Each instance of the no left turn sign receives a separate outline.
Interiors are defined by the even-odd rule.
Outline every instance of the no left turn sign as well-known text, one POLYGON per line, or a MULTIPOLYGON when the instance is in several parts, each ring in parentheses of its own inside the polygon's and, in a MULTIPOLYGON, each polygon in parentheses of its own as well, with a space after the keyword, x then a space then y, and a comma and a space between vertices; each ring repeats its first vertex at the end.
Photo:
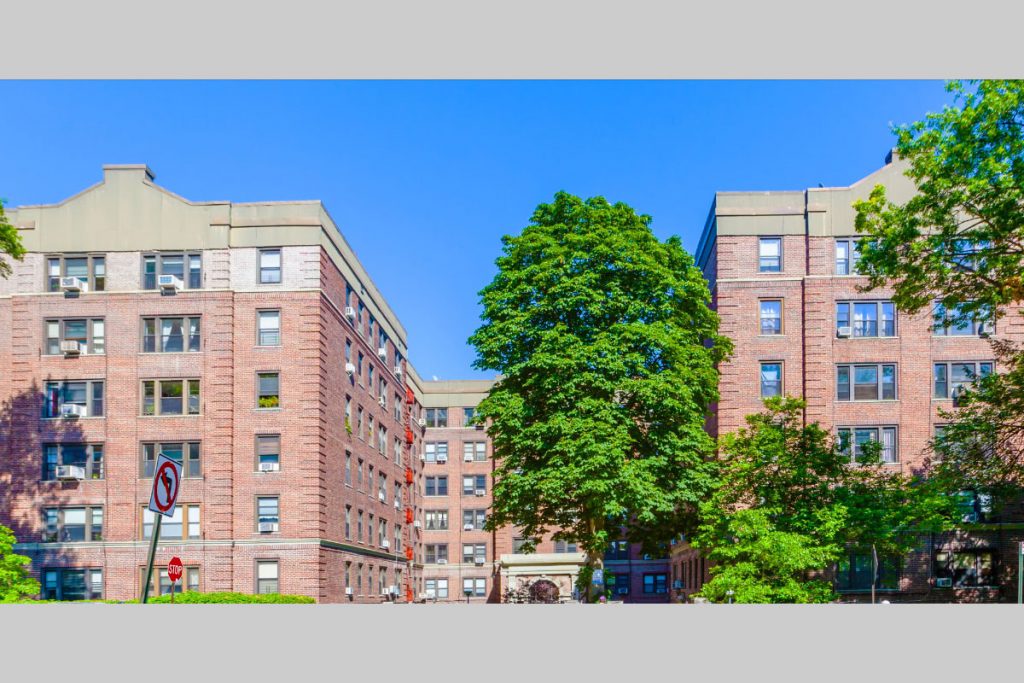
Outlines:
POLYGON ((181 465, 161 453, 157 459, 150 502, 148 508, 155 513, 170 517, 173 516, 181 477, 181 465))

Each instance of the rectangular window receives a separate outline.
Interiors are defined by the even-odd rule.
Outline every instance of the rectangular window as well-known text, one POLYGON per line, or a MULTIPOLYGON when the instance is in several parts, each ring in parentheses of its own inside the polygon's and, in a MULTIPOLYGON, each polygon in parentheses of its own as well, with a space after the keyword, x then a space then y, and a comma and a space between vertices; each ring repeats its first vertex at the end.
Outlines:
POLYGON ((467 475, 463 477, 463 495, 474 495, 478 494, 483 495, 486 491, 486 475, 467 475))
POLYGON ((463 544, 463 555, 462 559, 463 563, 475 563, 482 564, 486 562, 486 544, 463 544))
POLYGON ((67 349, 62 349, 62 342, 75 342, 77 346, 75 352, 81 354, 93 354, 100 355, 105 353, 105 324, 103 318, 89 319, 50 319, 45 321, 44 326, 45 337, 43 354, 48 355, 58 355, 68 353, 67 349))
POLYGON ((779 237, 763 237, 759 239, 759 272, 781 272, 782 268, 782 239, 779 237))
POLYGON ((357 541, 361 543, 363 542, 363 522, 364 514, 363 510, 359 510, 357 514, 357 541))
POLYGON ((61 277, 73 277, 78 279, 87 291, 105 291, 105 256, 53 256, 47 258, 47 291, 54 292, 61 291, 61 277))
POLYGON ((955 306, 948 309, 940 302, 936 302, 933 311, 933 334, 937 336, 980 336, 993 334, 995 330, 994 323, 991 316, 976 314, 966 317, 960 322, 955 322, 957 318, 963 316, 959 307, 955 306))
POLYGON ((935 363, 933 369, 933 397, 940 399, 957 398, 977 380, 993 373, 994 362, 972 362, 951 362, 935 363))
POLYGON ((555 541, 554 553, 574 553, 578 552, 578 546, 575 542, 571 542, 562 540, 555 541))
POLYGON ((256 435, 257 470, 262 471, 278 471, 280 468, 280 434, 271 434, 269 435, 256 435))
POLYGON ((351 486, 353 482, 352 479, 352 456, 351 452, 346 451, 345 460, 345 481, 346 485, 351 486))
POLYGON ((896 366, 892 364, 872 364, 868 365, 838 365, 836 378, 837 386, 837 400, 844 401, 859 401, 896 400, 896 366), (852 395, 851 392, 851 378, 852 380, 852 395))
POLYGON ((473 530, 483 530, 486 520, 486 509, 465 509, 463 512, 463 523, 464 529, 473 530))
POLYGON ((277 284, 281 283, 281 249, 262 249, 259 253, 259 282, 262 284, 277 284))
POLYGON ((448 480, 447 476, 428 476, 426 479, 426 485, 425 496, 444 496, 448 494, 448 480))
POLYGON ((836 589, 842 591, 870 591, 874 582, 876 590, 897 590, 899 586, 899 562, 896 558, 878 557, 878 577, 876 582, 874 575, 874 559, 870 553, 849 553, 841 558, 837 564, 836 570, 836 589))
POLYGON ((856 302, 846 301, 841 301, 836 303, 836 335, 842 337, 893 337, 896 333, 895 309, 892 302, 886 301, 856 302))
MULTIPOLYGON (((179 504, 175 506, 174 514, 170 517, 165 517, 161 522, 160 539, 197 540, 202 538, 201 529, 200 508, 198 504, 179 504)), ((146 507, 142 507, 142 520, 141 539, 151 539, 156 514, 146 507)))
MULTIPOLYGON (((199 591, 199 566, 185 566, 183 570, 183 577, 171 585, 166 568, 155 568, 153 575, 153 585, 151 585, 151 595, 167 595, 171 593, 172 589, 175 594, 191 591, 199 591)), ((145 590, 146 567, 140 567, 140 589, 145 590)))
POLYGON ((663 573, 643 574, 643 576, 643 592, 646 594, 661 594, 667 592, 667 574, 663 573))
POLYGON ((103 479, 104 475, 103 458, 103 444, 88 444, 68 443, 66 444, 48 444, 43 446, 44 460, 43 480, 57 480, 57 467, 69 467, 76 468, 69 471, 62 470, 61 474, 75 478, 81 477, 88 480, 95 479, 103 479))
POLYGON ((200 352, 201 336, 200 317, 142 318, 142 352, 149 353, 200 352))
POLYGON ((268 524, 278 525, 280 521, 279 514, 279 498, 276 496, 261 496, 257 498, 257 525, 268 524))
POLYGON ((425 461, 431 463, 443 463, 447 462, 448 454, 448 442, 425 442, 424 448, 425 461))
POLYGON ((200 381, 197 377, 193 379, 176 379, 146 380, 142 381, 142 416, 171 415, 200 415, 200 381))
POLYGON ((191 289, 202 288, 201 254, 197 253, 168 253, 166 254, 147 254, 143 256, 143 289, 150 290, 158 289, 158 276, 174 276, 181 287, 191 289))
POLYGON ((99 568, 80 569, 74 568, 62 568, 56 569, 46 568, 41 573, 41 599, 48 600, 73 601, 78 600, 97 600, 103 598, 103 570, 99 568))
POLYGON ((859 258, 858 239, 836 239, 836 275, 852 275, 857 274, 857 265, 859 258))
POLYGON ((104 382, 99 380, 89 381, 46 382, 44 390, 44 417, 48 418, 59 417, 102 417, 104 413, 104 382))
POLYGON ((257 586, 256 594, 271 594, 279 592, 279 564, 277 560, 268 561, 266 560, 259 560, 256 564, 257 586))
POLYGON ((425 544, 425 563, 430 564, 436 564, 439 560, 443 562, 447 562, 448 556, 448 548, 447 544, 425 544))
POLYGON ((53 542, 70 543, 103 540, 103 506, 89 507, 81 507, 45 508, 43 512, 44 526, 43 542, 53 542))
POLYGON ((856 426, 858 427, 840 427, 837 431, 840 449, 851 458, 852 462, 859 462, 864 454, 864 445, 868 443, 880 443, 880 457, 882 462, 889 464, 894 464, 898 462, 897 443, 897 427, 856 426))
POLYGON ((426 579, 424 586, 427 599, 448 599, 448 579, 426 579))
POLYGON ((424 512, 425 518, 425 530, 446 530, 449 528, 448 523, 448 510, 429 510, 424 512))
MULTIPOLYGON (((351 535, 352 509, 350 505, 345 505, 344 528, 344 536, 346 540, 351 540, 351 535)), ((346 577, 346 586, 349 583, 346 577)))
POLYGON ((760 394, 762 398, 782 395, 783 389, 782 362, 764 362, 760 364, 760 394))
POLYGON ((619 572, 608 575, 608 583, 614 595, 626 595, 630 594, 631 577, 628 572, 619 572))
POLYGON ((936 579, 948 579, 953 587, 970 587, 995 585, 994 560, 995 553, 989 549, 967 549, 952 551, 944 550, 935 552, 935 573, 936 579))
POLYGON ((463 578, 463 594, 478 597, 482 597, 486 596, 486 578, 463 578))
POLYGON ((427 408, 425 411, 426 426, 438 428, 443 427, 447 427, 447 408, 427 408))
POLYGON ((278 408, 280 405, 279 382, 279 373, 275 372, 265 372, 261 373, 257 373, 257 408, 278 408))
POLYGON ((760 327, 760 335, 782 335, 782 300, 761 300, 759 303, 760 327))
POLYGON ((200 442, 158 442, 156 443, 143 443, 141 447, 141 455, 140 478, 153 478, 157 456, 163 455, 181 464, 183 477, 188 478, 202 477, 201 466, 200 442))
POLYGON ((486 442, 463 442, 464 451, 463 456, 464 462, 481 462, 486 461, 486 442))
POLYGON ((257 312, 258 320, 258 331, 257 346, 280 346, 281 342, 281 329, 280 310, 261 310, 257 312))

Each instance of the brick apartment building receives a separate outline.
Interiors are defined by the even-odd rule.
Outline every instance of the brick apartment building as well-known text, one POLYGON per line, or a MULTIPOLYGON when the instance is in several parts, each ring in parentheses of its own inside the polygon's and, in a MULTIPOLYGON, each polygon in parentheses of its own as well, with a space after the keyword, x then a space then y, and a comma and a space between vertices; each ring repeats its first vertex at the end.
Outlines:
MULTIPOLYGON (((105 166, 103 181, 56 205, 19 207, 8 214, 29 252, 0 289, 0 523, 12 527, 47 597, 129 599, 140 596, 153 518, 146 512, 155 453, 167 453, 184 464, 177 516, 164 522, 156 561, 161 568, 175 554, 185 563, 184 588, 204 591, 277 592, 309 595, 324 602, 408 600, 420 589, 421 532, 413 523, 419 516, 422 434, 419 402, 409 386, 406 333, 320 202, 190 202, 157 186, 146 166, 105 166)), ((167 592, 166 573, 154 577, 154 591, 167 592)))
MULTIPOLYGON (((853 200, 866 197, 876 184, 884 184, 894 202, 904 202, 916 190, 904 173, 906 163, 889 157, 884 167, 849 187, 772 192, 717 192, 695 256, 710 285, 713 302, 721 318, 721 333, 732 339, 736 347, 732 359, 720 367, 720 400, 709 426, 714 435, 744 427, 744 416, 762 410, 761 398, 782 393, 805 397, 807 422, 817 422, 851 444, 853 452, 865 440, 880 441, 887 466, 906 473, 919 471, 928 456, 928 444, 943 424, 937 409, 952 409, 955 390, 974 376, 995 370, 992 349, 986 337, 1024 340, 1024 319, 1014 310, 994 324, 980 320, 963 330, 946 325, 931 329, 931 312, 911 317, 895 309, 885 289, 862 293, 856 288, 867 280, 857 276, 853 200)), ((995 518, 983 498, 965 493, 963 531, 921 538, 921 545, 910 557, 883 562, 880 582, 888 600, 988 602, 1015 599, 1016 542, 1022 537, 1022 509, 1014 508, 995 518)), ((709 578, 706 561, 684 542, 673 546, 671 565, 674 599, 692 594, 709 578)), ((835 584, 847 600, 861 600, 871 586, 871 557, 849 557, 839 565, 835 584)))

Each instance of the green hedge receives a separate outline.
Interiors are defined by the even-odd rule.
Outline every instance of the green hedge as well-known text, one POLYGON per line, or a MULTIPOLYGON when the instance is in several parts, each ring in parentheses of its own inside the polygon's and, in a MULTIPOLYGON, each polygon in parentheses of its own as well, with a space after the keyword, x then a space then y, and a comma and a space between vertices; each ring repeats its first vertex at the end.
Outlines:
MULTIPOLYGON (((312 597, 298 595, 274 594, 260 594, 256 595, 231 592, 202 593, 196 592, 187 592, 175 595, 175 604, 311 604, 316 602, 312 597)), ((170 604, 170 595, 154 597, 148 601, 152 604, 170 604)))

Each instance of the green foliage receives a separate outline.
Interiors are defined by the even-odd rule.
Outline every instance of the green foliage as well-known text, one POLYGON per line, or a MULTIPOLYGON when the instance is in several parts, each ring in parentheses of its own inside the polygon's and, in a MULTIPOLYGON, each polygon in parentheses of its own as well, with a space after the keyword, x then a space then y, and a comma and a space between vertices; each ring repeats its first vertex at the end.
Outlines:
POLYGON ((20 602, 29 596, 38 595, 40 591, 40 583, 29 575, 28 566, 31 562, 30 558, 14 553, 13 549, 16 539, 12 530, 0 524, 0 603, 20 602))
POLYGON ((621 203, 612 204, 600 197, 585 200, 560 191, 551 203, 538 206, 528 226, 517 236, 505 236, 495 279, 481 291, 483 325, 469 338, 477 353, 475 368, 498 370, 502 376, 476 410, 478 419, 486 423, 500 464, 495 473, 494 502, 487 528, 514 525, 529 539, 561 526, 556 538, 576 540, 594 564, 610 542, 608 521, 628 523, 628 539, 652 547, 669 540, 693 520, 697 504, 713 483, 707 458, 714 444, 703 428, 709 404, 717 399, 717 364, 731 352, 730 341, 718 335, 718 316, 709 308, 710 296, 705 279, 676 236, 661 243, 649 229, 650 218, 621 203))
POLYGON ((259 408, 275 408, 279 406, 279 396, 260 396, 258 402, 259 408))
POLYGON ((345 419, 345 425, 346 431, 350 436, 352 433, 352 429, 349 418, 347 416, 345 419))
POLYGON ((765 399, 766 411, 746 417, 747 427, 721 437, 715 491, 700 505, 701 525, 691 541, 712 560, 712 580, 700 591, 703 597, 720 601, 731 588, 736 602, 819 602, 833 599, 832 587, 822 578, 846 550, 870 551, 873 545, 880 555, 900 557, 916 544, 918 533, 945 529, 950 513, 951 501, 939 495, 933 485, 886 469, 880 459, 880 444, 868 444, 855 464, 846 450, 816 423, 803 425, 804 400, 785 397, 765 399))
POLYGON ((1024 81, 992 81, 949 84, 958 104, 910 125, 895 128, 897 155, 910 163, 906 173, 915 183, 919 193, 902 205, 887 200, 885 188, 877 185, 867 200, 855 202, 857 230, 869 238, 861 244, 859 270, 870 277, 869 288, 892 285, 894 303, 905 312, 917 312, 940 298, 948 308, 960 303, 962 320, 971 314, 998 315, 1000 306, 1024 300, 1024 86, 1024 81))
MULTIPOLYGON (((300 595, 274 594, 246 594, 234 592, 222 592, 204 593, 188 591, 175 595, 175 604, 311 604, 316 602, 313 597, 300 595)), ((148 600, 148 604, 170 604, 170 595, 162 595, 148 600)))
POLYGON ((6 255, 20 262, 24 257, 25 251, 16 228, 9 222, 4 211, 4 202, 0 199, 0 277, 7 278, 12 272, 11 265, 1 255, 6 255))

